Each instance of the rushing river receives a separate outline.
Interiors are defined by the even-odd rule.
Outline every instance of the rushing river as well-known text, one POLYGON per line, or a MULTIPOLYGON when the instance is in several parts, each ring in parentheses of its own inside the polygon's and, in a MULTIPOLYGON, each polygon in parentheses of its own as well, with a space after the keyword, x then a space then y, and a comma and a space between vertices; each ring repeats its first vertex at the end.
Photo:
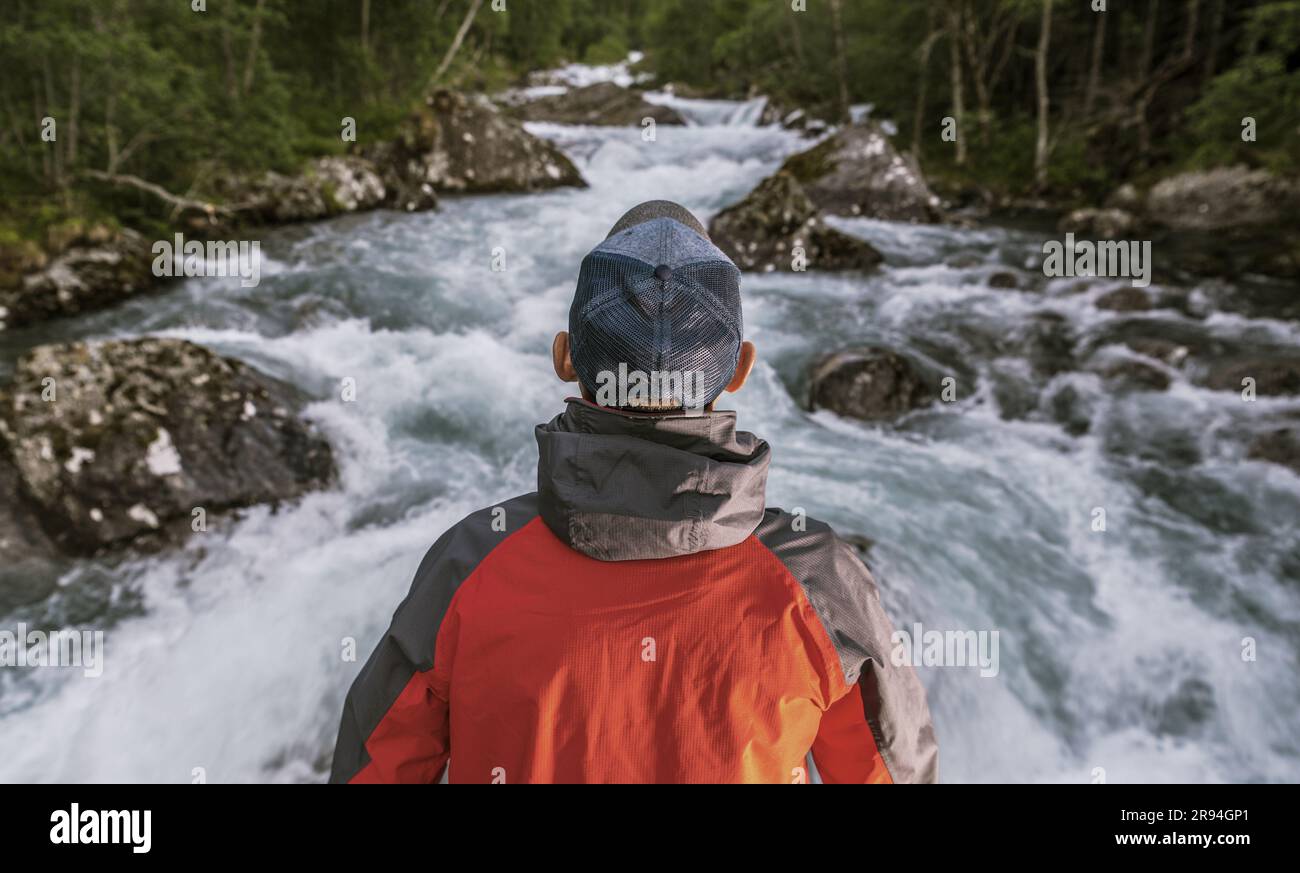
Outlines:
MULTIPOLYGON (((797 508, 875 542, 869 557, 898 626, 999 631, 999 674, 983 679, 976 668, 919 668, 934 711, 944 781, 1090 781, 1101 767, 1108 781, 1300 781, 1300 480, 1283 468, 1243 460, 1242 428, 1287 404, 1208 390, 1179 374, 1166 392, 1117 390, 1095 372, 1122 330, 1233 349, 1300 347, 1298 323, 1250 301, 1269 296, 1221 284, 1158 289, 1177 305, 1138 315, 1098 310, 1092 302, 1116 283, 1045 280, 1037 266, 1045 233, 1031 229, 928 227, 844 219, 837 226, 870 239, 888 258, 875 275, 748 275, 743 283, 746 329, 761 359, 746 389, 723 400, 775 449, 768 503, 797 508), (959 398, 888 427, 872 427, 803 409, 807 364, 824 351, 859 343, 887 344, 955 377, 959 398), (989 288, 992 271, 1010 271, 1027 290, 989 288), (1257 659, 1242 660, 1243 637, 1253 637, 1257 659), (1095 508, 1105 509, 1106 531, 1094 531, 1095 508)), ((533 125, 571 154, 592 187, 537 195, 449 198, 432 214, 373 213, 265 233, 262 285, 198 278, 105 312, 0 338, 0 376, 24 349, 42 341, 163 334, 194 340, 293 382, 317 399, 307 410, 336 446, 341 484, 277 512, 256 508, 164 556, 70 564, 52 598, 5 617, 4 624, 45 621, 106 630, 106 672, 95 680, 71 670, 4 671, 0 678, 0 781, 190 781, 199 767, 211 782, 323 780, 345 691, 402 597, 425 550, 443 530, 468 512, 535 487, 534 425, 555 415, 568 391, 550 373, 549 340, 564 325, 580 259, 628 206, 651 197, 679 200, 705 218, 740 198, 804 142, 785 130, 754 127, 754 104, 672 100, 695 122, 643 142, 639 130, 533 125), (341 379, 356 379, 356 402, 339 400, 341 379), (342 659, 342 640, 356 638, 359 662, 342 659), (507 269, 492 270, 498 247, 507 269)))

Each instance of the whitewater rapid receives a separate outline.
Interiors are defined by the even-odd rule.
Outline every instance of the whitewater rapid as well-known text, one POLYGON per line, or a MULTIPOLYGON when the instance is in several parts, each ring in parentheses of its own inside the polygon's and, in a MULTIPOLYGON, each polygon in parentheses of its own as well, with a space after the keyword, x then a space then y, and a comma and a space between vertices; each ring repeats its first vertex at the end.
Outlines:
MULTIPOLYGON (((868 536, 887 609, 899 626, 1000 631, 1000 674, 982 679, 975 668, 919 668, 930 695, 945 781, 1093 781, 1179 781, 1300 780, 1300 683, 1296 683, 1300 480, 1281 468, 1246 461, 1227 435, 1254 409, 1178 378, 1167 393, 1118 394, 1092 374, 1042 364, 1037 331, 1056 325, 1085 341, 1125 316, 1092 307, 1104 283, 1078 290, 1036 272, 1043 233, 999 228, 916 227, 864 220, 835 222, 885 251, 888 264, 875 275, 746 275, 743 286, 746 332, 761 356, 751 384, 722 402, 774 447, 768 503, 822 517, 843 533, 868 536), (957 374, 960 398, 890 427, 870 427, 802 408, 806 365, 826 349, 881 342, 957 374), (1064 387, 1090 402, 1092 428, 1074 436, 1043 411, 1064 387), (984 280, 996 268, 1044 286, 1030 293, 988 288, 984 280), (1255 638, 1259 660, 1241 661, 1242 637, 1255 638), (1095 507, 1107 509, 1107 531, 1092 530, 1095 507), (1195 452, 1170 458, 1161 447, 1188 443, 1195 452), (1007 416, 1015 399, 1030 412, 1007 416)), ((325 778, 344 693, 399 603, 425 550, 445 528, 468 513, 535 487, 534 425, 553 417, 569 392, 550 372, 549 341, 564 326, 580 258, 630 205, 649 198, 676 199, 706 218, 741 197, 806 141, 779 129, 755 127, 762 105, 663 97, 694 124, 659 128, 650 143, 635 129, 530 125, 571 154, 591 188, 531 195, 449 198, 432 214, 373 213, 264 233, 262 285, 243 289, 236 280, 193 279, 112 310, 25 334, 24 342, 162 334, 186 338, 251 362, 317 398, 307 409, 337 449, 340 485, 274 512, 263 506, 196 536, 179 554, 74 564, 51 600, 6 617, 106 630, 104 676, 47 670, 0 674, 0 781, 318 781, 325 778), (342 402, 338 386, 355 378, 356 402, 342 402), (356 640, 357 661, 342 658, 347 639, 356 640)), ((1197 329, 1243 343, 1261 334, 1282 345, 1300 346, 1294 322, 1226 312, 1197 322, 1197 329)), ((3 367, 20 351, 9 339, 3 367)))

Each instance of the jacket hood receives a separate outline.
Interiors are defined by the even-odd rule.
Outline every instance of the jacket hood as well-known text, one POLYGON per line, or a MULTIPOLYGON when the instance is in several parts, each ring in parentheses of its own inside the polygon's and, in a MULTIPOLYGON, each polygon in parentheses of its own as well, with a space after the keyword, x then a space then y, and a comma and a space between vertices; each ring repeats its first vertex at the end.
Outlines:
POLYGON ((758 526, 765 510, 765 487, 770 457, 769 444, 750 433, 737 430, 734 411, 717 411, 700 414, 636 414, 603 408, 579 399, 569 399, 567 409, 550 422, 535 428, 539 449, 538 488, 541 517, 555 535, 582 554, 608 561, 673 557, 732 546, 744 541, 758 526))

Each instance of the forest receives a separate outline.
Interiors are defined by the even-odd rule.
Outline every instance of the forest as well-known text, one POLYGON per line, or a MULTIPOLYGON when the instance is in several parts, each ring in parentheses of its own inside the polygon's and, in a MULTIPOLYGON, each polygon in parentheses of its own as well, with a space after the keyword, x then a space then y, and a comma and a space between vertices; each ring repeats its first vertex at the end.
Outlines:
POLYGON ((353 119, 360 141, 387 137, 415 101, 434 87, 494 91, 566 61, 610 64, 639 49, 647 81, 697 96, 767 95, 776 103, 838 121, 863 102, 897 123, 899 145, 919 155, 932 181, 1081 203, 1097 200, 1124 181, 1148 179, 1174 168, 1241 163, 1293 175, 1300 166, 1300 0, 663 0, 5 0, 0 32, 0 191, 7 206, 0 218, 0 238, 33 237, 76 214, 147 224, 158 201, 104 182, 125 174, 178 196, 198 195, 221 170, 289 169, 306 157, 343 152, 351 145, 339 135, 341 119, 353 119))
MULTIPOLYGON (((915 660, 948 782, 1135 783, 1300 782, 1300 526, 1300 0, 0 0, 0 628, 105 636, 102 682, 61 669, 0 670, 0 782, 320 782, 330 778, 340 727, 358 721, 347 695, 373 647, 392 644, 393 611, 438 556, 462 556, 462 520, 482 519, 484 540, 534 535, 563 554, 566 528, 611 531, 637 549, 658 537, 690 543, 680 566, 748 566, 779 511, 826 526, 793 528, 788 552, 811 567, 861 562, 877 581, 880 607, 911 638, 968 641, 979 657, 915 660), (651 301, 656 345, 683 333, 665 304, 731 296, 734 263, 743 304, 726 323, 757 350, 742 391, 722 394, 700 440, 669 414, 607 444, 562 360, 589 252, 618 252, 620 216, 654 199, 679 204, 728 264, 689 235, 681 260, 697 278, 666 295, 677 255, 615 273, 606 301, 651 301), (550 534, 538 496, 580 491, 600 500, 550 534), (842 542, 833 562, 804 557, 833 530, 842 542), (573 487, 541 472, 573 458, 573 487), (731 493, 721 486, 721 468, 747 471, 731 493), (630 441, 669 450, 634 462, 630 441), (618 475, 578 460, 615 458, 618 475), (696 457, 686 479, 661 474, 696 457)), ((596 615, 616 617, 601 668, 662 671, 656 706, 698 687, 707 711, 754 702, 753 682, 728 690, 729 659, 689 664, 682 651, 734 652, 735 627, 805 628, 813 605, 701 612, 702 639, 664 638, 659 662, 639 656, 662 611, 711 587, 660 590, 661 573, 615 542, 603 572, 584 556, 602 592, 649 591, 643 604, 582 602, 549 552, 505 586, 529 593, 539 620, 563 629, 596 615)), ((603 719, 612 734, 570 732, 550 745, 659 761, 624 726, 675 719, 668 707, 603 719)), ((490 648, 527 625, 480 596, 491 619, 464 633, 490 648)), ((485 700, 499 678, 511 702, 518 677, 475 669, 455 681, 485 700)), ((462 723, 545 722, 532 698, 462 723)), ((559 660, 546 695, 590 700, 559 660)), ((783 707, 826 702, 820 684, 779 698, 783 707)), ((594 399, 623 407, 641 385, 629 361, 624 395, 594 399)))

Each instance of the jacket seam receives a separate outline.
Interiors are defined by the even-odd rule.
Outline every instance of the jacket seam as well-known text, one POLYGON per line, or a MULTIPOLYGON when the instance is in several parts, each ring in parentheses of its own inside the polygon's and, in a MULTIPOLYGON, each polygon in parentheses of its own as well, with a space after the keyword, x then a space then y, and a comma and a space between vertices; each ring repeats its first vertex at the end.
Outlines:
POLYGON ((828 677, 832 677, 832 685, 837 683, 833 680, 837 678, 839 687, 827 703, 827 708, 847 695, 853 689, 845 674, 842 660, 832 638, 815 606, 807 595, 802 584, 780 557, 756 533, 750 535, 778 569, 782 582, 797 604, 805 606, 815 619, 814 626, 809 629, 818 643, 817 647, 822 669, 828 677))

